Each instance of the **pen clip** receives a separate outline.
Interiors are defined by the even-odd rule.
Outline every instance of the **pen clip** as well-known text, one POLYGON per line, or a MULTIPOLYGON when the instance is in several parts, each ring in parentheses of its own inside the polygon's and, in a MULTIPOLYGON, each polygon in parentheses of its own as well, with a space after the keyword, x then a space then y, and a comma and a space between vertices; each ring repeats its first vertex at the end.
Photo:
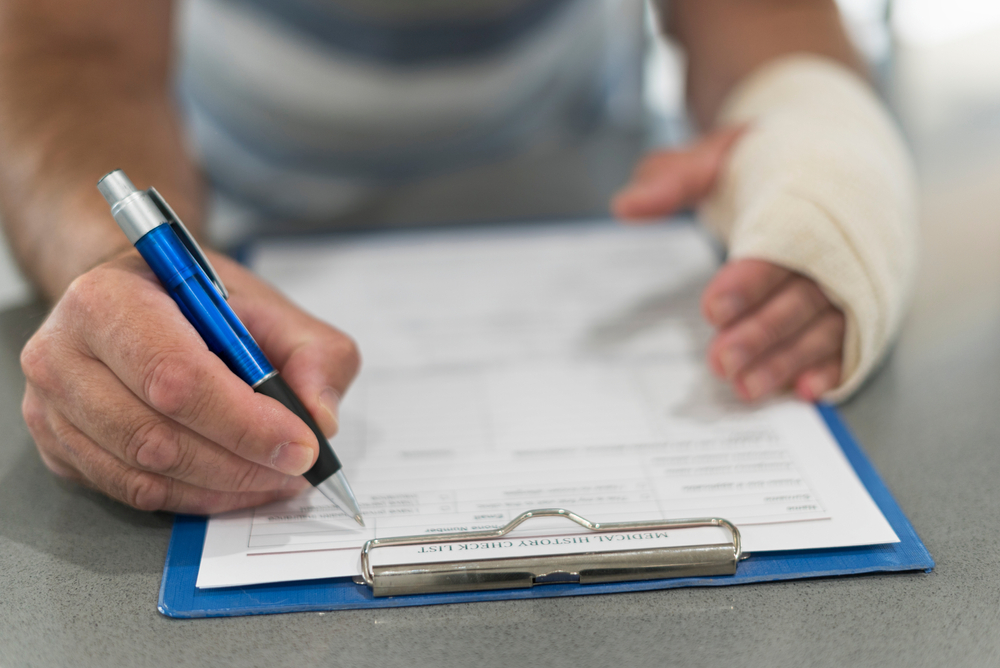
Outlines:
POLYGON ((157 191, 152 187, 147 190, 147 194, 161 212, 195 259, 199 263, 210 279, 218 289, 224 299, 229 300, 229 294, 221 279, 195 239, 176 214, 157 191))

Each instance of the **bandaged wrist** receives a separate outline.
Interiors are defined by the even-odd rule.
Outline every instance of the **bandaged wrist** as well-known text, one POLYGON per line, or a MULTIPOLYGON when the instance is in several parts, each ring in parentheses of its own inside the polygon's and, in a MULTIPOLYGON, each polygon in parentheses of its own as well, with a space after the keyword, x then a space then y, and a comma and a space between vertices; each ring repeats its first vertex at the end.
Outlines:
POLYGON ((700 209, 702 221, 728 246, 730 259, 751 258, 769 261, 812 278, 845 314, 846 322, 841 383, 823 398, 837 402, 849 396, 879 363, 899 329, 915 273, 917 250, 916 193, 912 160, 896 126, 868 84, 857 74, 835 61, 811 55, 795 55, 775 60, 751 75, 728 98, 719 117, 719 125, 747 124, 747 131, 734 146, 712 194, 700 209))

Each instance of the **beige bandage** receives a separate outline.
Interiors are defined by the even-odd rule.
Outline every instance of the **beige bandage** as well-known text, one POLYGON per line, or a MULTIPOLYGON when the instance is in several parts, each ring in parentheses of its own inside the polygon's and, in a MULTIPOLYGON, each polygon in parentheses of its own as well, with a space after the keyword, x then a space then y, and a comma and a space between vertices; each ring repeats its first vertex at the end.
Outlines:
POLYGON ((823 397, 836 402, 848 397, 877 365, 898 331, 915 273, 917 250, 916 193, 912 160, 896 126, 868 84, 854 72, 833 61, 816 56, 796 55, 775 60, 751 75, 730 95, 720 115, 719 125, 748 124, 748 132, 737 141, 713 193, 699 211, 705 224, 728 245, 730 258, 754 258, 769 261, 813 278, 847 317, 841 384, 823 397))

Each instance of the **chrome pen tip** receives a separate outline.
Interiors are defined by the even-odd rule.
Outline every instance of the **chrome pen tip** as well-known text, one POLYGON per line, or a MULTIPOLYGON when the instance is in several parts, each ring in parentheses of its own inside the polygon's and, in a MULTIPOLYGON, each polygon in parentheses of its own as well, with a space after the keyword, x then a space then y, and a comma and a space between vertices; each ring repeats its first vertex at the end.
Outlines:
POLYGON ((352 517, 359 525, 364 526, 361 509, 352 490, 342 470, 338 471, 316 486, 319 491, 343 511, 348 517, 352 517))

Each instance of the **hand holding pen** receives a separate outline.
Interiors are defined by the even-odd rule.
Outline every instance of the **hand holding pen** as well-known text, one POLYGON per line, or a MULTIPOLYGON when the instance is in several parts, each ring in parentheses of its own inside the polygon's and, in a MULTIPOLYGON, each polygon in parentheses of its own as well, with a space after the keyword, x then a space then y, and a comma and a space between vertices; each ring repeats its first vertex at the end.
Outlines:
MULTIPOLYGON (((21 362, 28 380, 23 413, 44 461, 56 473, 82 482, 140 509, 208 513, 255 505, 292 495, 309 485, 301 476, 317 458, 318 440, 307 425, 277 401, 255 392, 211 352, 136 251, 130 250, 86 273, 74 282, 24 350, 21 362)), ((328 436, 336 431, 337 398, 343 395, 358 369, 358 356, 352 341, 335 329, 309 316, 243 268, 221 256, 210 256, 231 293, 230 304, 328 436)))

